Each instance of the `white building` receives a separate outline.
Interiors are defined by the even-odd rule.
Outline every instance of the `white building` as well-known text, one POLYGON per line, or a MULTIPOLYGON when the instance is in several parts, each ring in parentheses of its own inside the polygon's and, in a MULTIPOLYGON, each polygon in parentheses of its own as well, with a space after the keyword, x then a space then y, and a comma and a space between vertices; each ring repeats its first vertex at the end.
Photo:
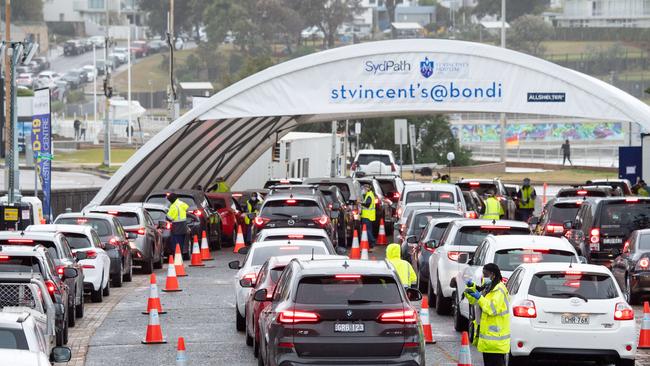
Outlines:
MULTIPOLYGON (((360 4, 363 10, 361 13, 356 15, 353 23, 354 27, 359 29, 362 34, 366 33, 369 34, 375 25, 380 32, 390 27, 386 7, 385 0, 362 0, 360 4)), ((419 6, 417 0, 403 0, 396 5, 395 16, 395 22, 416 22, 423 26, 430 23, 434 20, 435 12, 435 7, 419 6)), ((477 0, 455 0, 460 2, 465 1, 470 2, 474 2, 477 0)))
POLYGON ((137 5, 137 0, 43 0, 43 13, 45 22, 56 22, 85 24, 86 31, 93 30, 106 23, 106 14, 107 8, 110 13, 120 19, 129 19, 133 25, 141 25, 144 20, 144 15, 139 9, 137 5))
POLYGON ((557 17, 557 26, 564 27, 650 27, 650 0, 564 0, 563 14, 557 17))

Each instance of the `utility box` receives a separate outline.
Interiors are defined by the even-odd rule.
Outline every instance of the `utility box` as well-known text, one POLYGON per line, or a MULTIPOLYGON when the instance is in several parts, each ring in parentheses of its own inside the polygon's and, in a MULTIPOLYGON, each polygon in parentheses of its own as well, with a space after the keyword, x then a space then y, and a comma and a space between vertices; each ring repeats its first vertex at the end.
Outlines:
POLYGON ((650 134, 642 133, 641 136, 641 152, 639 153, 639 157, 642 162, 642 167, 641 171, 639 175, 641 176, 644 181, 649 182, 650 180, 650 134))
POLYGON ((0 231, 21 231, 33 223, 32 208, 31 204, 26 202, 23 202, 14 204, 0 203, 0 231))

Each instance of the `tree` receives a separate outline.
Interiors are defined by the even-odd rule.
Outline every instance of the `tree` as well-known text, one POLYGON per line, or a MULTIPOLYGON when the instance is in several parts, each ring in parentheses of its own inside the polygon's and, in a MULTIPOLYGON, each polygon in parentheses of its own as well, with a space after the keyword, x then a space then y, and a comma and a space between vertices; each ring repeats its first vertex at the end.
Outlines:
POLYGON ((516 19, 512 22, 510 31, 508 32, 510 36, 508 41, 511 48, 539 57, 544 54, 545 50, 542 42, 550 39, 554 33, 554 28, 542 18, 538 16, 529 15, 525 15, 516 19))
MULTIPOLYGON (((549 0, 512 0, 507 1, 506 10, 506 19, 515 19, 526 14, 540 14, 549 4, 549 0)), ((474 14, 480 17, 487 15, 495 15, 500 16, 501 12, 501 0, 480 0, 474 10, 474 14)))
MULTIPOLYGON (((11 4, 11 21, 43 21, 43 0, 14 0, 11 4)), ((5 6, 4 8, 4 1, 0 11, 0 15, 4 20, 5 6)))
MULTIPOLYGON (((174 32, 177 34, 182 31, 192 32, 195 25, 200 24, 201 17, 205 6, 201 1, 193 0, 185 1, 174 1, 174 32)), ((169 11, 169 0, 138 0, 138 5, 142 11, 147 12, 147 25, 154 34, 162 35, 166 34, 168 25, 167 22, 167 15, 169 11)))
POLYGON ((306 25, 315 25, 324 33, 327 47, 330 48, 335 46, 335 38, 339 27, 345 22, 351 22, 354 16, 361 11, 360 0, 293 0, 289 2, 296 11, 303 16, 306 25))

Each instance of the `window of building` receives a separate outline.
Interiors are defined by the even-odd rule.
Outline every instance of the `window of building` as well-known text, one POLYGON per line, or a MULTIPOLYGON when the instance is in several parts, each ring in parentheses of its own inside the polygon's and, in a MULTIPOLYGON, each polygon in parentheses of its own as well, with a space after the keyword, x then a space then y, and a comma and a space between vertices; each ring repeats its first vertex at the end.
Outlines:
POLYGON ((91 9, 105 9, 105 5, 104 0, 88 0, 88 8, 91 9))

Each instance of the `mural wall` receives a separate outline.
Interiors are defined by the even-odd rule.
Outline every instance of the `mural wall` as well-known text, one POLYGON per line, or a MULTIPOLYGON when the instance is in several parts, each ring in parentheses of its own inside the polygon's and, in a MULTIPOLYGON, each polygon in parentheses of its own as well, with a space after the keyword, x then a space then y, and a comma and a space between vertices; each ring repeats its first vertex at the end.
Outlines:
MULTIPOLYGON (((572 141, 615 140, 622 140, 626 137, 621 123, 617 122, 590 122, 588 123, 543 123, 509 124, 506 127, 506 138, 509 144, 520 142, 548 142, 561 141, 568 139, 572 141)), ((498 142, 500 138, 500 125, 497 123, 493 124, 457 124, 451 126, 454 135, 458 137, 462 143, 493 142, 498 142)))

